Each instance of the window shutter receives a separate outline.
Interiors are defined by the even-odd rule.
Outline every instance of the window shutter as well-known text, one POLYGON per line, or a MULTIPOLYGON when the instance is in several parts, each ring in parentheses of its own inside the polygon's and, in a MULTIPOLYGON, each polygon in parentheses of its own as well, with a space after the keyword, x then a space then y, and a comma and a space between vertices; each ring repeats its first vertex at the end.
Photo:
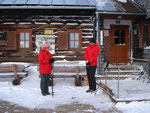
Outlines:
POLYGON ((16 35, 16 31, 11 31, 7 32, 7 36, 6 34, 7 40, 7 46, 8 50, 16 50, 17 48, 16 35))
POLYGON ((57 38, 58 42, 58 50, 68 50, 68 39, 67 32, 58 32, 58 40, 57 38))

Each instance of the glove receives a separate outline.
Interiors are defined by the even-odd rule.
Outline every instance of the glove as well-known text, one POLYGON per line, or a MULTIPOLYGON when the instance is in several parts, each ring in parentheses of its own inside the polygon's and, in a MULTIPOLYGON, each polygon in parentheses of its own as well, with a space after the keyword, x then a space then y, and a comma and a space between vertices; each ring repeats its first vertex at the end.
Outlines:
POLYGON ((86 68, 90 68, 90 62, 89 62, 87 63, 86 64, 86 68))
POLYGON ((53 57, 52 59, 49 59, 49 63, 53 63, 54 61, 53 57))

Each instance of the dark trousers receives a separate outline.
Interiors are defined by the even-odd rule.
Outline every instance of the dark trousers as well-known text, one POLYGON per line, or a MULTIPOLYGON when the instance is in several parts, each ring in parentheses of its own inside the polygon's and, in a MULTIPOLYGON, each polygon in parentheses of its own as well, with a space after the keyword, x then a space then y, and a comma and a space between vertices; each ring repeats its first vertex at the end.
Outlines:
POLYGON ((94 90, 96 90, 96 79, 95 78, 96 66, 91 66, 88 68, 86 68, 88 79, 89 85, 89 89, 94 90))
POLYGON ((44 94, 49 93, 48 86, 48 82, 50 75, 51 74, 42 74, 40 75, 41 79, 40 85, 41 91, 41 93, 44 94))

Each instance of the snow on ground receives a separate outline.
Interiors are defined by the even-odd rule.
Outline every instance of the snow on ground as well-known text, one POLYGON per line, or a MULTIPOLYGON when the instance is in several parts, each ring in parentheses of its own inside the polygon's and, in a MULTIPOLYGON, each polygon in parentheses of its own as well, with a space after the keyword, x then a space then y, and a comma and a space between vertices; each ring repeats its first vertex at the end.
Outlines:
POLYGON ((150 99, 150 84, 146 84, 146 80, 144 83, 143 80, 139 81, 135 80, 131 80, 129 79, 127 80, 120 80, 119 83, 120 81, 119 86, 119 98, 117 97, 118 91, 118 80, 113 80, 113 82, 109 80, 108 82, 107 80, 108 85, 113 91, 116 95, 116 99, 119 100, 139 100, 146 99, 150 99))
MULTIPOLYGON (((76 102, 83 104, 86 104, 94 106, 97 109, 105 110, 113 108, 115 108, 123 112, 124 113, 149 113, 150 109, 150 103, 149 101, 143 102, 139 102, 135 101, 130 103, 120 102, 116 104, 112 102, 108 95, 106 95, 100 88, 97 93, 98 94, 85 93, 89 86, 75 87, 73 78, 65 78, 67 79, 58 78, 54 79, 54 96, 52 97, 51 95, 47 96, 42 96, 40 90, 40 81, 39 74, 37 70, 37 66, 31 66, 25 70, 29 71, 28 72, 28 77, 24 78, 21 82, 21 84, 17 86, 13 86, 10 82, 0 82, 0 99, 6 101, 10 102, 32 109, 38 108, 53 109, 60 105, 69 104, 76 102)), ((150 87, 149 89, 150 84, 146 85, 146 84, 140 81, 126 79, 128 80, 121 80, 120 83, 120 96, 119 94, 120 99, 150 99, 150 87)), ((110 80, 106 82, 110 88, 112 88, 114 93, 117 94, 117 81, 115 80, 110 80)), ((49 87, 50 93, 51 91, 51 87, 49 87)), ((105 82, 104 80, 101 82, 105 82)))
MULTIPOLYGON (((73 78, 61 79, 62 78, 58 79, 58 78, 54 80, 54 97, 50 96, 42 96, 40 90, 40 81, 39 74, 37 71, 37 66, 32 66, 27 70, 29 73, 28 77, 23 79, 21 83, 21 85, 15 86, 12 85, 11 82, 0 82, 0 99, 3 100, 11 102, 25 107, 33 109, 36 108, 53 108, 53 109, 57 106, 65 104, 70 104, 74 102, 77 102, 85 104, 91 104, 98 108, 99 106, 98 102, 99 103, 101 103, 101 107, 103 107, 103 109, 111 108, 113 104, 111 102, 107 95, 103 94, 100 97, 97 93, 97 95, 86 93, 86 91, 88 88, 87 86, 81 87, 75 87, 73 78), (108 105, 107 106, 107 107, 104 106, 108 105), (106 103, 103 102, 105 101, 106 103)), ((51 91, 51 87, 49 87, 50 92, 51 91)), ((97 92, 99 93, 101 91, 97 92)))

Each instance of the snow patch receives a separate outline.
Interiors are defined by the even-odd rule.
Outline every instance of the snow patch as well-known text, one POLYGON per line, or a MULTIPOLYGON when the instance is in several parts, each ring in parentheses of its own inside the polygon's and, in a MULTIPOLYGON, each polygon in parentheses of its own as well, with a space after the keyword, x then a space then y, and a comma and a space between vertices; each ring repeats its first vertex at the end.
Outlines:
POLYGON ((127 3, 127 0, 117 0, 120 2, 127 3))
MULTIPOLYGON (((98 94, 85 93, 89 86, 76 87, 74 84, 74 78, 64 78, 66 79, 59 78, 55 78, 54 81, 54 97, 50 96, 43 96, 41 95, 40 86, 40 82, 39 73, 37 70, 37 66, 31 66, 25 70, 28 71, 28 77, 24 78, 21 82, 21 84, 17 86, 13 86, 11 82, 0 82, 0 99, 6 101, 14 103, 19 105, 22 106, 33 109, 37 108, 38 109, 42 108, 49 109, 55 109, 57 106, 67 104, 71 104, 75 102, 82 104, 86 104, 94 106, 96 109, 100 109, 101 111, 105 110, 114 109, 114 108, 121 111, 123 113, 149 113, 150 109, 150 102, 134 102, 128 103, 120 102, 116 104, 114 104, 111 100, 108 95, 106 95, 100 88, 97 93, 98 94)), ((149 99, 150 97, 150 87, 149 89, 150 84, 146 84, 141 81, 126 79, 128 80, 120 80, 120 98, 123 99, 123 98, 127 99, 149 99)), ((110 80, 106 82, 110 88, 113 89, 114 93, 116 93, 117 89, 117 80, 110 80)), ((75 65, 74 62, 65 61, 61 60, 63 61, 55 62, 59 65, 67 65, 67 63, 71 66, 75 65)), ((85 64, 84 60, 80 62, 76 62, 76 64, 86 65, 85 64)), ((29 63, 15 63, 16 64, 29 65, 29 63)), ((89 109, 85 110, 85 112, 92 112, 89 107, 89 109)), ((10 62, 8 63, 4 63, 7 64, 15 64, 10 62)), ((49 87, 49 91, 51 92, 51 87, 49 87)), ((105 82, 105 79, 100 81, 105 82)))
POLYGON ((150 49, 150 46, 148 46, 143 49, 150 49))

